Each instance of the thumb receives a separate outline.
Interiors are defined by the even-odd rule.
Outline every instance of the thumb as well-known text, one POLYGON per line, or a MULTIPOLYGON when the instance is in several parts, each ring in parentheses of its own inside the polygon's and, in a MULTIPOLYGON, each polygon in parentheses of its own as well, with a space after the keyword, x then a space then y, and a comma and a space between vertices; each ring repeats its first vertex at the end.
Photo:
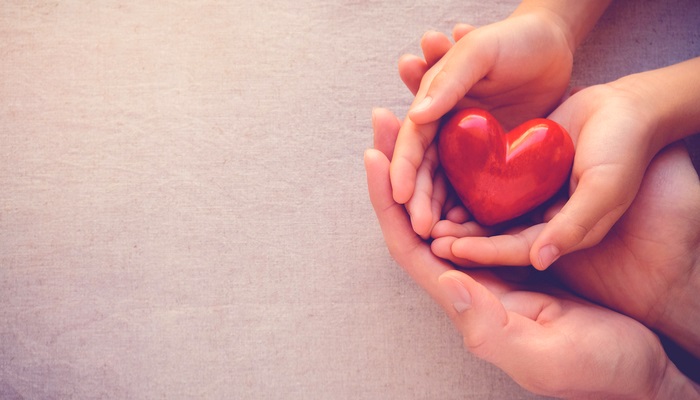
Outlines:
POLYGON ((467 35, 453 46, 441 60, 428 70, 421 81, 421 85, 415 100, 409 111, 409 118, 417 124, 424 124, 438 120, 455 106, 479 80, 483 78, 495 63, 496 55, 494 50, 467 35))
POLYGON ((442 304, 449 304, 453 308, 446 310, 462 335, 467 349, 479 357, 495 363, 494 357, 498 355, 498 348, 509 320, 508 314, 500 301, 491 291, 468 275, 457 270, 451 270, 444 273, 438 278, 439 292, 443 294, 445 300, 442 304))
POLYGON ((588 171, 581 178, 571 197, 561 210, 546 224, 534 242, 530 250, 530 260, 533 266, 540 270, 545 270, 562 255, 572 251, 590 247, 600 242, 630 205, 639 185, 634 186, 635 179, 628 172, 608 171, 605 167, 597 170, 588 171))
MULTIPOLYGON (((471 353, 503 370, 522 386, 529 390, 544 394, 551 392, 547 387, 548 368, 558 359, 555 348, 560 345, 550 333, 551 329, 538 323, 542 314, 546 320, 552 321, 553 313, 561 307, 554 298, 545 294, 522 291, 509 286, 493 275, 476 275, 480 272, 472 273, 477 280, 459 271, 453 270, 443 273, 437 280, 443 295, 453 306, 453 310, 449 310, 451 317, 463 336, 465 345, 471 353)), ((562 332, 556 327, 554 331, 561 336, 562 332)))

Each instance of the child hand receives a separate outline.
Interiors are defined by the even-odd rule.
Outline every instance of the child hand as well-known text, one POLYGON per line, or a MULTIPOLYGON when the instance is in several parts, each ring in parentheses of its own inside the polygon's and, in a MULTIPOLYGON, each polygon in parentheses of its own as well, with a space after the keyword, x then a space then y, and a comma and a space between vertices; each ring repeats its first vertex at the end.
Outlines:
MULTIPOLYGON (((571 196, 561 209, 548 211, 548 215, 553 217, 547 223, 537 224, 508 234, 488 237, 466 237, 458 239, 449 246, 449 257, 463 258, 486 264, 521 265, 533 264, 537 269, 545 269, 560 256, 578 249, 590 247, 600 241, 630 205, 636 194, 644 173, 654 153, 650 141, 656 126, 649 119, 642 101, 609 85, 600 85, 577 92, 550 115, 550 119, 560 123, 571 135, 576 145, 576 151, 570 184, 571 196)), ((432 233, 436 237, 450 236, 455 229, 443 224, 432 233)), ((435 243, 434 249, 441 256, 447 256, 445 242, 435 243)))
POLYGON ((438 223, 433 230, 433 250, 438 254, 459 264, 466 262, 494 265, 527 265, 531 263, 538 269, 545 269, 560 256, 577 250, 591 247, 602 239, 625 211, 634 198, 650 161, 662 148, 686 136, 700 131, 700 115, 696 106, 700 98, 700 82, 697 78, 700 62, 700 57, 671 66, 627 76, 608 84, 590 87, 573 95, 551 114, 550 118, 564 126, 572 136, 576 150, 570 185, 570 199, 561 207, 550 209, 545 218, 546 223, 512 230, 503 235, 487 237, 480 235, 467 237, 461 233, 473 231, 475 222, 467 222, 462 228, 449 221, 438 223))
POLYGON ((430 165, 422 168, 426 172, 418 173, 426 159, 426 154, 436 134, 440 118, 453 107, 480 107, 490 111, 509 129, 523 120, 545 115, 559 102, 569 82, 573 56, 569 43, 560 26, 544 13, 532 12, 516 15, 497 23, 476 29, 460 24, 453 33, 458 42, 452 47, 446 37, 431 32, 423 38, 423 49, 426 59, 423 64, 413 56, 403 56, 399 65, 400 75, 409 88, 416 93, 416 98, 399 133, 391 165, 391 177, 394 199, 399 203, 413 202, 409 209, 414 230, 422 236, 427 237, 437 217, 431 209, 432 193, 430 165))

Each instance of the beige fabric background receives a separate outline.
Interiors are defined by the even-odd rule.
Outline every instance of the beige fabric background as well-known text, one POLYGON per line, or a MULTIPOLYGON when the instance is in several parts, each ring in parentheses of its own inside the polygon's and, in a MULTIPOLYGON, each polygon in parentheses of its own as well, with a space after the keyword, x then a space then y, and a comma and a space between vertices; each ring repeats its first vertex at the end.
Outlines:
MULTIPOLYGON (((403 114, 412 99, 395 72, 400 54, 419 51, 419 38, 428 28, 449 31, 458 20, 480 25, 505 18, 518 1, 376 1, 340 0, 66 1, 62 2, 5 0, 0 5, 0 399, 136 398, 149 399, 533 399, 503 373, 463 352, 460 337, 438 307, 391 262, 367 198, 361 156, 371 142, 370 109, 381 104, 403 114)), ((664 1, 632 0, 616 2, 578 54, 573 84, 593 84, 700 55, 700 4, 695 0, 664 1)))

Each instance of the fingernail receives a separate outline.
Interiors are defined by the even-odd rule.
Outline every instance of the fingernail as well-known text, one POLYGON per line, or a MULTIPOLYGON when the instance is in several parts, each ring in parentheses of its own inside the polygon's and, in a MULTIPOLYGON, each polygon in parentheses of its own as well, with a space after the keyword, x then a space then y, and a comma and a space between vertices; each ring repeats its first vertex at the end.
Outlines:
POLYGON ((411 111, 422 111, 428 108, 430 105, 432 101, 432 97, 425 97, 422 101, 417 104, 411 111))
POLYGON ((459 280, 452 278, 448 278, 449 284, 444 286, 445 294, 447 298, 452 304, 454 308, 457 313, 461 313, 471 308, 472 300, 470 294, 466 288, 459 280))
POLYGON ((560 254, 560 250, 555 246, 550 244, 541 248, 539 252, 539 259, 540 269, 543 270, 547 268, 558 258, 560 254))

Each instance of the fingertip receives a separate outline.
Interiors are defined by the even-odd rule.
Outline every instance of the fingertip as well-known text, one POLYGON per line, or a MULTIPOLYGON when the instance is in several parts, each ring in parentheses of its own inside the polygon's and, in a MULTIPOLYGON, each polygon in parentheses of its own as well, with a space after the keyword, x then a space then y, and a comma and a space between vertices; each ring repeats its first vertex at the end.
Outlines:
POLYGON ((598 244, 606 235, 627 209, 631 201, 627 197, 629 192, 619 187, 623 186, 618 182, 605 182, 590 178, 579 182, 579 186, 562 208, 549 220, 533 242, 530 254, 530 259, 534 267, 540 270, 546 269, 562 255, 598 244))
POLYGON ((412 227, 415 233, 419 235, 424 240, 429 238, 431 229, 432 220, 429 215, 425 215, 421 213, 414 214, 409 211, 410 218, 412 227))
POLYGON ((392 112, 388 109, 383 107, 373 107, 372 110, 372 121, 374 122, 378 122, 378 121, 386 118, 388 120, 396 119, 392 112))
POLYGON ((451 304, 454 310, 457 314, 461 314, 472 307, 472 296, 466 285, 462 282, 465 275, 455 271, 447 271, 438 277, 438 284, 447 301, 451 304))
POLYGON ((437 35, 441 35, 442 34, 438 31, 430 29, 430 30, 425 31, 421 38, 421 40, 423 40, 428 39, 437 35))
POLYGON ((428 70, 428 66, 425 60, 413 54, 405 54, 400 57, 397 65, 400 78, 412 93, 415 95, 419 89, 421 80, 424 75, 428 70))
POLYGON ((381 180, 387 181, 386 184, 390 184, 388 182, 387 171, 389 162, 385 155, 379 150, 370 148, 365 150, 363 155, 363 159, 369 184, 376 184, 381 180), (383 179, 379 179, 383 176, 383 179))
POLYGON ((369 148, 364 151, 363 156, 364 163, 366 167, 370 164, 371 164, 378 161, 383 155, 383 153, 376 149, 372 148, 369 148))
POLYGON ((432 96, 427 96, 417 104, 408 111, 408 117, 411 121, 417 125, 422 125, 431 123, 436 121, 443 116, 438 111, 434 110, 435 106, 435 102, 432 96))
POLYGON ((422 113, 429 109, 433 101, 432 97, 428 96, 424 98, 409 111, 409 115, 411 116, 422 113))
POLYGON ((459 40, 470 32, 477 28, 472 25, 471 25, 463 23, 457 23, 454 27, 452 31, 452 34, 455 41, 459 41, 459 40))
POLYGON ((460 224, 465 223, 470 220, 471 217, 467 209, 463 206, 459 205, 452 208, 445 214, 445 219, 455 223, 460 224))
POLYGON ((398 64, 400 65, 409 62, 413 62, 417 60, 421 60, 421 58, 416 55, 409 53, 405 53, 400 56, 398 60, 398 64))
POLYGON ((390 166, 390 178, 392 186, 392 195, 395 201, 400 204, 405 204, 409 201, 413 194, 416 177, 416 171, 410 166, 402 165, 402 159, 394 159, 390 166))
POLYGON ((375 150, 373 149, 365 149, 363 153, 363 160, 365 164, 366 165, 371 157, 371 150, 375 150))
POLYGON ((422 58, 417 56, 413 54, 408 53, 400 56, 398 60, 397 65, 400 75, 407 70, 411 70, 419 69, 415 67, 418 66, 424 71, 428 70, 427 69, 427 64, 422 58))
POLYGON ((537 252, 537 259, 533 260, 533 265, 537 270, 543 271, 550 267, 560 256, 561 252, 559 248, 553 244, 548 244, 541 247, 537 252))
POLYGON ((457 238, 454 237, 444 236, 442 237, 434 238, 431 244, 431 249, 434 254, 439 257, 445 259, 450 259, 451 255, 450 249, 453 241, 457 238))

